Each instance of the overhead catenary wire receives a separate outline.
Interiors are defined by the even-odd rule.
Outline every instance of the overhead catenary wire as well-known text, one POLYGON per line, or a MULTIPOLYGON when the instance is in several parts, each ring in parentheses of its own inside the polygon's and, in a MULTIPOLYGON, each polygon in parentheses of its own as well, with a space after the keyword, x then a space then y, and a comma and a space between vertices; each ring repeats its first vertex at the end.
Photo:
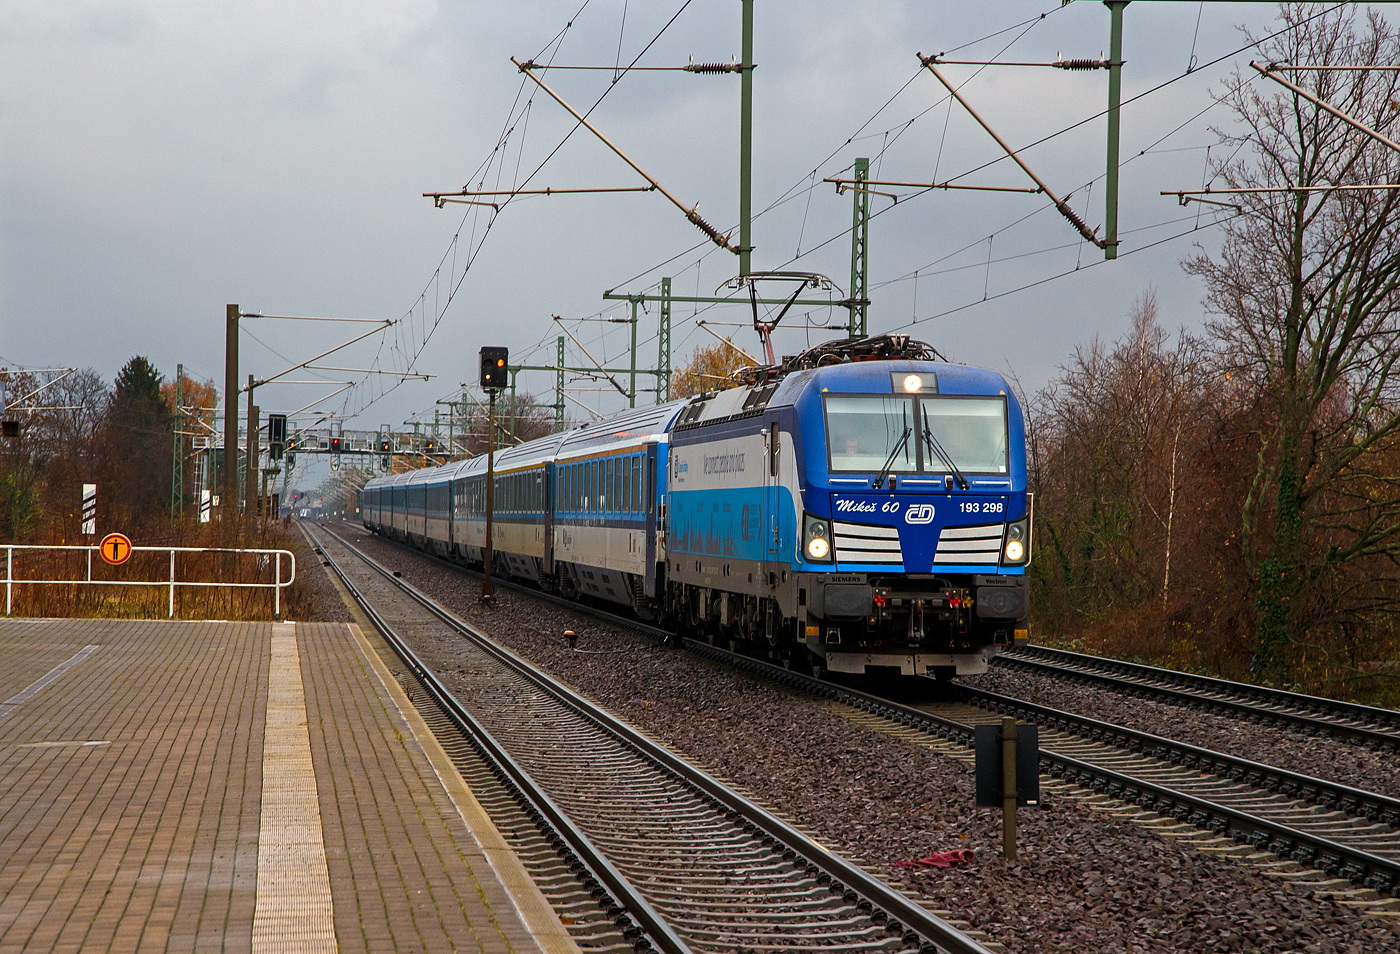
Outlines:
MULTIPOLYGON (((622 284, 629 284, 637 279, 646 277, 647 275, 651 274, 660 268, 664 268, 668 264, 684 257, 689 254, 695 250, 695 248, 700 247, 704 243, 700 243, 694 246, 669 258, 663 263, 652 268, 642 272, 635 278, 630 280, 626 283, 619 283, 622 284)), ((803 176, 802 185, 809 185, 809 189, 805 190, 799 189, 796 193, 796 195, 800 196, 802 191, 808 191, 808 197, 810 202, 810 184, 813 178, 812 174, 808 174, 803 176)), ((1202 225, 1203 228, 1208 226, 1217 220, 1214 216, 1210 220, 1202 225)), ((1161 85, 1165 86, 1170 84, 1170 82, 1175 82, 1177 79, 1184 78, 1184 73, 1182 77, 1177 77, 1161 85)), ((1147 95, 1144 93, 1129 99, 1127 102, 1132 102, 1140 98, 1143 95, 1147 95)), ((1050 249, 1042 250, 1043 251, 1053 251, 1054 249, 1063 248, 1068 246, 1057 245, 1050 249)), ((1000 256, 992 261, 1001 261, 1007 258, 1014 257, 1012 256, 1000 256)), ((813 250, 808 250, 801 255, 796 256, 794 260, 797 258, 803 257, 808 254, 813 250)), ((989 297, 989 300, 999 297, 1004 293, 998 293, 989 297)), ((1150 151, 1153 147, 1148 147, 1148 149, 1138 153, 1138 157, 1142 155, 1146 152, 1150 151)), ((1061 133, 1052 134, 1052 136, 1068 131, 1068 129, 1073 127, 1066 127, 1066 129, 1059 132, 1061 133)), ((847 144, 855 139, 857 137, 853 136, 847 139, 847 144)), ((1222 57, 1211 61, 1211 63, 1218 62, 1226 57, 1222 57)), ((770 206, 759 213, 760 216, 770 208, 775 206, 770 206)), ((1035 252, 1031 253, 1024 253, 1024 255, 1036 254, 1040 254, 1040 252, 1035 252)), ((701 260, 707 259, 709 255, 703 255, 701 260)), ((1161 243, 1159 242, 1155 242, 1151 244, 1154 246, 1161 243)), ((928 273, 920 271, 920 275, 925 275, 928 273)), ((979 240, 977 244, 980 244, 981 241, 985 241, 985 238, 979 240)), ((712 306, 706 306, 705 310, 709 310, 712 306)), ((1084 121, 1082 121, 1075 125, 1082 125, 1084 121)), ((1068 199, 1070 195, 1072 195, 1075 193, 1071 193, 1065 197, 1068 199)), ((701 313, 700 309, 696 309, 697 313, 701 313)), ((1162 241, 1170 241, 1170 236, 1169 238, 1162 241)), ((697 278, 699 277, 699 273, 697 268, 697 278)), ((1191 147, 1194 148, 1206 148, 1204 147, 1191 147)), ((841 237, 840 236, 836 236, 833 239, 841 237)), ((1160 224, 1157 226, 1152 227, 1161 227, 1160 224)), ((998 32, 1006 32, 1005 30, 998 32)), ((968 173, 964 173, 961 175, 965 175, 968 173)), ((676 331, 680 331, 679 327, 676 331)), ((951 106, 951 99, 949 102, 951 106)), ((1130 230, 1133 231, 1139 231, 1137 230, 1130 230)), ((1181 233, 1184 234, 1190 234, 1188 233, 1181 233)), ((1013 28, 1007 28, 1008 30, 1013 28)), ((1127 106, 1127 103, 1123 104, 1127 106)), ((1138 158, 1136 156, 1132 158, 1138 158)), ((1074 190, 1077 192, 1080 190, 1074 190)), ((886 284, 885 282, 880 284, 886 284)), ((1148 247, 1153 247, 1151 246, 1145 246, 1148 247)), ((1215 104, 1213 102, 1212 106, 1215 104)), ((1001 231, 1000 229, 997 231, 1001 231)))
MULTIPOLYGON (((469 209, 440 260, 439 265, 418 301, 425 301, 426 290, 441 281, 443 267, 451 257, 449 276, 452 282, 445 301, 434 307, 433 320, 430 327, 424 314, 424 328, 407 341, 402 338, 401 330, 396 344, 390 347, 390 354, 399 354, 403 360, 405 370, 412 370, 453 302, 492 229, 500 209, 493 208, 491 216, 478 240, 475 210, 469 209), (469 241, 470 249, 459 276, 457 272, 457 251, 460 245, 462 227, 470 220, 473 224, 469 241)), ((483 161, 474 177, 478 178, 502 152, 514 129, 515 111, 525 86, 523 79, 504 129, 490 155, 483 161)), ((551 58, 557 54, 564 37, 591 0, 586 0, 563 29, 531 59, 537 63, 548 50, 551 58)), ((693 1, 686 0, 621 73, 626 73, 655 43, 693 1)), ((572 135, 572 129, 535 168, 520 185, 528 184, 572 135)), ((363 402, 353 413, 360 413, 398 387, 398 383, 363 402)), ((609 93, 605 90, 584 115, 596 108, 609 93)), ((413 314, 418 309, 416 304, 406 315, 411 328, 413 314)), ((348 404, 342 407, 342 411, 348 410, 348 404)), ((498 163, 498 182, 501 169, 498 163)), ((548 68, 548 64, 541 64, 542 68, 548 68)), ((503 205, 512 201, 508 197, 503 205)))

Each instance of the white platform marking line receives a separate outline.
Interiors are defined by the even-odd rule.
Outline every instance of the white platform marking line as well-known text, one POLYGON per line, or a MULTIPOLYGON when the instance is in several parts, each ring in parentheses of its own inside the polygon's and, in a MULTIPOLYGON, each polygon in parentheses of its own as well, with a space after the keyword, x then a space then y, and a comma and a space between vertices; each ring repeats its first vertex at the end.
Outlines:
POLYGON ((308 719, 294 624, 273 624, 271 642, 271 659, 262 773, 263 780, 252 948, 253 953, 337 951, 330 884, 307 723, 308 719))
POLYGON ((21 691, 0 704, 0 721, 2 721, 25 703, 34 697, 47 686, 99 648, 99 645, 88 645, 21 691))

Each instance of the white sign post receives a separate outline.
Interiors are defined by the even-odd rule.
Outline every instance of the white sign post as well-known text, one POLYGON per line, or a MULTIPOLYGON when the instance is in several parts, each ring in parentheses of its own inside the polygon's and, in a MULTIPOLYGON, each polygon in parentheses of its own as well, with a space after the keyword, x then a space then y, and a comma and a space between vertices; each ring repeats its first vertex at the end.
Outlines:
POLYGON ((81 532, 85 534, 96 534, 96 497, 97 485, 84 483, 82 487, 82 519, 81 532))

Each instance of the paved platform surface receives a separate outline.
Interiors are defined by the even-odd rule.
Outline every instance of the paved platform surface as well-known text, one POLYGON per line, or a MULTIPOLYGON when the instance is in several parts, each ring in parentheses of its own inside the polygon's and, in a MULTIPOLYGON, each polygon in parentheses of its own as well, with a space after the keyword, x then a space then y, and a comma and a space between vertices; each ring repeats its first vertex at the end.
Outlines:
POLYGON ((0 951, 378 951, 570 952, 578 949, 473 798, 356 625, 145 621, 0 619, 0 951))

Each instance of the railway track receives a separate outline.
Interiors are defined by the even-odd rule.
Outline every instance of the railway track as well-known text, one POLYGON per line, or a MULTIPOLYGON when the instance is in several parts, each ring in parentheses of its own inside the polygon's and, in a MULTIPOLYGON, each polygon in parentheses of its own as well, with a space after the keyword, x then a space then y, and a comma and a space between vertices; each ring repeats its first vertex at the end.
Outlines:
MULTIPOLYGON (((1324 874, 1331 880, 1314 881, 1309 887, 1358 901, 1372 900, 1388 907, 1400 907, 1400 899, 1384 901, 1382 894, 1400 895, 1400 800, 1395 799, 969 687, 954 685, 955 701, 908 704, 825 681, 701 641, 684 640, 686 648, 883 719, 899 727, 971 748, 975 724, 998 721, 1004 713, 1041 726, 1041 773, 1139 808, 1137 820, 1179 838, 1187 828, 1200 833, 1193 843, 1210 851, 1252 856, 1255 863, 1268 866, 1270 857, 1324 874)), ((671 637, 664 630, 525 588, 518 590, 573 611, 662 639, 671 637)))
POLYGON ((687 641, 687 647, 884 719, 906 733, 911 729, 971 748, 975 724, 998 723, 1003 714, 1040 726, 1040 772, 1142 810, 1126 813, 1162 832, 1180 836, 1187 827, 1201 833, 1192 842, 1198 847, 1268 863, 1266 854, 1330 876, 1332 880, 1313 881, 1309 887, 1353 900, 1377 902, 1387 910, 1400 909, 1400 900, 1384 900, 1382 894, 1400 894, 1400 801, 1286 771, 968 687, 953 686, 954 701, 904 703, 819 680, 703 643, 687 641))
POLYGON ((1155 698, 1195 708, 1211 708, 1258 721, 1267 721, 1372 746, 1400 747, 1400 713, 1383 709, 1142 665, 1041 647, 1029 647, 996 657, 996 665, 1108 686, 1130 695, 1155 698))
MULTIPOLYGON (((521 803, 538 833, 528 836, 519 818, 508 820, 512 830, 561 852, 575 883, 561 886, 578 911, 580 892, 616 923, 627 943, 666 952, 767 950, 976 953, 990 950, 862 869, 834 855, 791 826, 495 644, 335 534, 319 529, 308 532, 322 555, 382 633, 452 728, 470 741, 498 784, 508 784, 514 792, 486 800, 521 803), (404 639, 409 631, 420 635, 449 633, 462 641, 457 684, 473 702, 465 706, 414 653, 404 639)), ((585 929, 598 931, 596 915, 585 929)))

